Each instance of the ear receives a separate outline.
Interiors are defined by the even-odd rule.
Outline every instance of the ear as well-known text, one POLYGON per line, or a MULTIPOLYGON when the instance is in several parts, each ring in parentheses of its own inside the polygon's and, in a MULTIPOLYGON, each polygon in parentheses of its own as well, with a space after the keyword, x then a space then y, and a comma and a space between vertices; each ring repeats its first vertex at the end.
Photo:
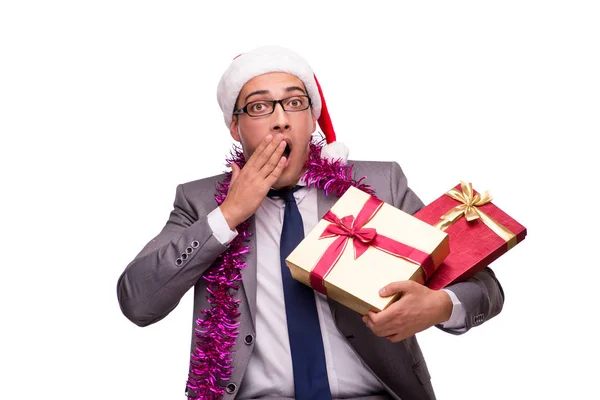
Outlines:
POLYGON ((230 134, 233 139, 241 144, 241 140, 238 129, 238 123, 239 123, 237 114, 236 116, 235 114, 232 119, 232 121, 230 125, 230 134))

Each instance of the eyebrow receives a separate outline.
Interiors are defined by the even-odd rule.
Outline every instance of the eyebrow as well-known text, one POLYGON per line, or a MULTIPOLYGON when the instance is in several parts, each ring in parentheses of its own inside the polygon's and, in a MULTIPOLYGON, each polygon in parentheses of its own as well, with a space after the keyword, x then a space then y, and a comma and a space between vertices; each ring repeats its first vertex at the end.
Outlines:
POLYGON ((288 87, 284 90, 287 92, 298 91, 304 92, 302 93, 306 94, 305 90, 303 88, 295 86, 291 86, 293 87, 288 87))
MULTIPOLYGON (((271 92, 268 90, 259 90, 252 92, 246 96, 245 101, 246 103, 250 97, 256 95, 261 95, 268 94, 271 92)), ((301 91, 306 95, 306 91, 302 88, 297 86, 293 86, 285 88, 285 92, 301 91)))

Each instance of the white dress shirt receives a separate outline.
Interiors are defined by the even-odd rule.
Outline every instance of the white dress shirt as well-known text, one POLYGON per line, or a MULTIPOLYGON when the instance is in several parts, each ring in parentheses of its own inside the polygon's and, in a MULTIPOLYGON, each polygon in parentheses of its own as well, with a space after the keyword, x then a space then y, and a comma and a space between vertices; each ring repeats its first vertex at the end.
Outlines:
MULTIPOLYGON (((294 397, 293 369, 289 342, 280 263, 280 238, 284 215, 284 200, 266 197, 255 213, 257 264, 257 303, 255 347, 238 394, 238 399, 249 399, 269 396, 294 397)), ((325 353, 327 371, 332 397, 339 398, 365 396, 371 394, 381 393, 384 389, 377 379, 361 361, 336 327, 326 297, 315 290, 315 297, 325 353)), ((305 235, 313 229, 318 222, 317 188, 302 188, 294 193, 303 221, 305 235)), ((237 236, 237 231, 231 231, 218 207, 208 215, 208 222, 217 240, 226 245, 237 236)), ((453 302, 453 309, 451 317, 443 326, 447 328, 459 328, 463 326, 464 310, 460 302, 452 292, 447 290, 453 302)))

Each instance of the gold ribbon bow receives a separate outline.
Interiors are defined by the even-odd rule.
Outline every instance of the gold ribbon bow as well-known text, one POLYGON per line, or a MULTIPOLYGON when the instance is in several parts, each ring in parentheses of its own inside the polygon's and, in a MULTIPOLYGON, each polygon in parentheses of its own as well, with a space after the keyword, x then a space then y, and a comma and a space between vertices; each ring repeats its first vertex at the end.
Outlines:
POLYGON ((472 184, 461 181, 461 192, 453 188, 445 194, 461 203, 461 204, 446 212, 434 226, 440 230, 444 231, 461 217, 464 215, 467 221, 479 219, 495 233, 508 243, 508 250, 517 244, 516 235, 502 225, 477 208, 492 201, 492 195, 486 190, 482 195, 481 193, 473 194, 472 184))

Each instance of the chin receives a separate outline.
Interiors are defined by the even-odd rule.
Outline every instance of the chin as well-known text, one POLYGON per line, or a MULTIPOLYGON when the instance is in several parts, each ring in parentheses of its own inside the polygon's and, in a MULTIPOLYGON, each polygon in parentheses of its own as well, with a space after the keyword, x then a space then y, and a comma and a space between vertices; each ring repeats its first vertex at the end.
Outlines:
POLYGON ((301 173, 294 170, 288 169, 292 166, 284 169, 283 173, 275 183, 274 186, 279 189, 281 188, 290 187, 294 186, 299 180, 301 176, 301 173))
POLYGON ((281 189, 290 187, 294 185, 296 183, 291 182, 291 179, 287 178, 289 177, 282 176, 274 183, 273 188, 277 189, 281 189))

